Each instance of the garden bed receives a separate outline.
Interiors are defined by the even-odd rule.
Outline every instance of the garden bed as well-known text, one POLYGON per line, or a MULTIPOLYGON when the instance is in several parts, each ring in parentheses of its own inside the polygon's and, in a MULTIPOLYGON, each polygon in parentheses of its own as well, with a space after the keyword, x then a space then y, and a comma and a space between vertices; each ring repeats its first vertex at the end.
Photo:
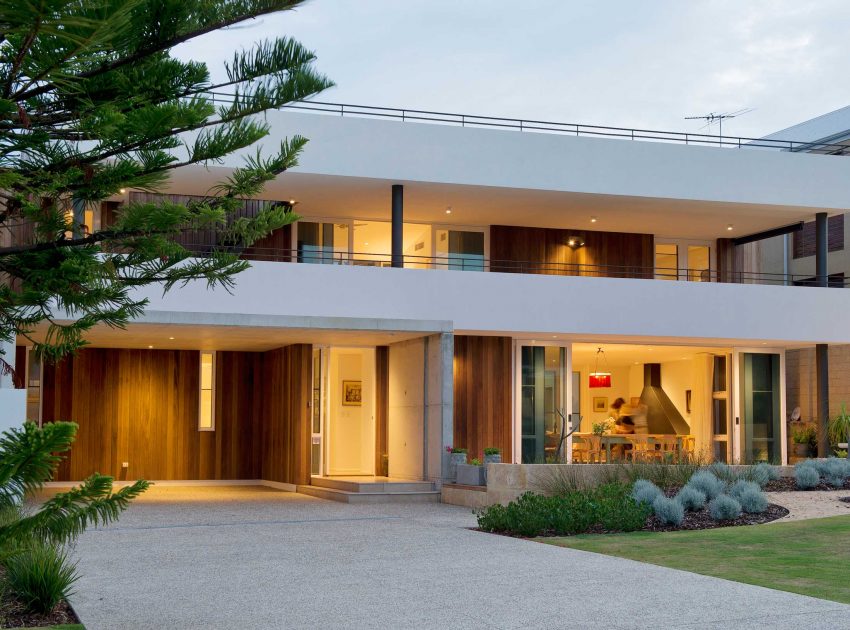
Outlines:
POLYGON ((781 477, 781 478, 769 481, 763 489, 767 492, 814 491, 837 491, 850 490, 850 478, 845 480, 843 487, 837 487, 827 484, 822 477, 816 486, 808 489, 802 489, 797 486, 794 477, 781 477))
MULTIPOLYGON (((767 509, 763 513, 753 514, 743 513, 736 519, 722 521, 714 520, 710 515, 707 508, 698 511, 686 512, 684 520, 680 526, 665 525, 654 515, 648 516, 645 526, 634 531, 657 532, 688 531, 750 525, 765 524, 783 518, 789 514, 789 509, 776 504, 769 504, 767 509)), ((571 535, 549 532, 532 537, 500 532, 488 532, 480 528, 470 528, 474 530, 517 538, 558 537, 565 537, 571 535)), ((596 535, 615 534, 624 533, 618 530, 609 530, 596 526, 578 535, 592 534, 596 535)), ((846 498, 850 503, 850 497, 846 498)))
POLYGON ((642 531, 670 531, 710 529, 734 526, 753 525, 767 523, 787 516, 790 512, 787 508, 771 503, 763 513, 743 513, 737 519, 719 521, 712 518, 707 508, 696 511, 689 511, 685 513, 684 520, 680 526, 665 525, 655 516, 650 516, 647 520, 647 524, 642 531))
MULTIPOLYGON (((0 628, 30 628, 47 627, 66 624, 71 625, 80 624, 79 620, 75 613, 68 603, 64 601, 57 605, 51 613, 45 614, 39 614, 27 612, 23 604, 7 592, 0 591, 0 628)), ((2 581, 2 568, 0 568, 0 581, 2 581)))

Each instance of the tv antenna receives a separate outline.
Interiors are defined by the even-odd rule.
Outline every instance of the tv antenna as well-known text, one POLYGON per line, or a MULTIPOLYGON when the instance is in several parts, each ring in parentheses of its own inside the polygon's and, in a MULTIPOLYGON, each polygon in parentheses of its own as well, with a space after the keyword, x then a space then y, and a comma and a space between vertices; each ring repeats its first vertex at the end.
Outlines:
POLYGON ((741 116, 754 110, 753 108, 745 108, 743 109, 732 112, 719 113, 711 112, 705 115, 693 116, 688 116, 683 119, 690 120, 705 120, 706 124, 700 128, 711 127, 716 121, 719 125, 719 131, 718 135, 722 144, 722 136, 723 138, 722 128, 723 120, 741 116))

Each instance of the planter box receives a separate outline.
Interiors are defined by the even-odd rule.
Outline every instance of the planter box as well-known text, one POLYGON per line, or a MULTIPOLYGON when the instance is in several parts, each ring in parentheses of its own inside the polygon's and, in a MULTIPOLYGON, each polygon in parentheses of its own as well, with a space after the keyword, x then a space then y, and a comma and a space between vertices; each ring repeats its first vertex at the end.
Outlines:
POLYGON ((461 485, 480 486, 485 485, 485 470, 483 466, 478 466, 467 464, 458 464, 456 470, 456 483, 461 485))

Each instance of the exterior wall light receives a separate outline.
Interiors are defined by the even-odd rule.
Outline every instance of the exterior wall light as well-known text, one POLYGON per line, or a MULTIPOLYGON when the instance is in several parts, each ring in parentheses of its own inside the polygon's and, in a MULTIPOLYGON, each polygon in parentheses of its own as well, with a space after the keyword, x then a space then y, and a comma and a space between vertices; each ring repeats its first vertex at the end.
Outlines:
POLYGON ((579 236, 572 236, 572 235, 568 237, 567 245, 572 249, 575 250, 584 246, 585 242, 584 238, 579 236))

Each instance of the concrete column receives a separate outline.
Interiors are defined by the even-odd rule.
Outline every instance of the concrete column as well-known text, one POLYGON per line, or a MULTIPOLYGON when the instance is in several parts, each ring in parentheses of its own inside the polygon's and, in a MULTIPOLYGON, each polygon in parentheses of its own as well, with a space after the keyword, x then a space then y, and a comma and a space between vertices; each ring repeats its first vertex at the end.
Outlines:
MULTIPOLYGON (((16 352, 15 343, 13 342, 0 341, 0 358, 7 363, 15 368, 16 352)), ((5 370, 0 369, 0 389, 10 389, 14 387, 12 375, 11 373, 6 373, 5 370)))
MULTIPOLYGON (((829 445, 827 437, 827 430, 829 419, 829 380, 828 371, 829 365, 827 344, 816 344, 816 382, 818 422, 817 426, 818 440, 818 457, 825 457, 829 456, 829 445)), ((816 283, 818 287, 828 287, 828 230, 827 213, 821 212, 816 214, 816 283)))
POLYGON ((441 452, 441 478, 447 481, 449 473, 449 456, 445 450, 445 445, 453 445, 453 373, 454 339, 453 333, 441 333, 440 338, 441 400, 441 427, 442 443, 440 448, 441 452))
POLYGON ((392 208, 391 241, 392 267, 404 267, 403 254, 403 186, 395 183, 392 187, 392 208))
MULTIPOLYGON (((26 419, 26 388, 15 389, 12 374, 0 374, 0 433, 14 427, 20 427, 26 419)), ((0 348, 3 352, 2 359, 11 365, 15 366, 16 356, 15 342, 0 342, 0 348)))

